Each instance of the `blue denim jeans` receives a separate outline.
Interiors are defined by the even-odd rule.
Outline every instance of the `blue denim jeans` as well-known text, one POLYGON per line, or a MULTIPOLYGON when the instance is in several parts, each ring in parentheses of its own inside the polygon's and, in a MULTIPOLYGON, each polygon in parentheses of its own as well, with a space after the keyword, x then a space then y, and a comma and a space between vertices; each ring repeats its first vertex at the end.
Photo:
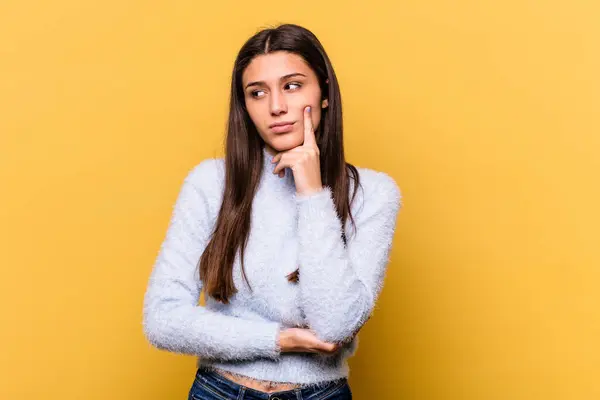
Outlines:
POLYGON ((195 379, 189 392, 188 400, 352 400, 352 394, 349 384, 346 378, 332 382, 328 384, 317 387, 299 388, 283 391, 269 393, 256 390, 239 384, 216 372, 206 369, 198 368, 196 374, 195 379))

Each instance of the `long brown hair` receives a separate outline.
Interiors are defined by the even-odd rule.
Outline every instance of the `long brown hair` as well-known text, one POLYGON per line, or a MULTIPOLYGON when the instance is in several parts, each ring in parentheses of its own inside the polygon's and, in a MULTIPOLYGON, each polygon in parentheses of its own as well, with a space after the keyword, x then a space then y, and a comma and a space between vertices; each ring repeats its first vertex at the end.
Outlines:
MULTIPOLYGON (((360 183, 357 169, 345 161, 343 143, 342 107, 339 85, 331 63, 320 42, 312 32, 300 26, 292 24, 284 24, 277 27, 261 30, 246 41, 240 50, 235 61, 231 81, 230 105, 225 146, 225 184, 222 203, 211 237, 199 261, 199 274, 205 293, 218 301, 227 304, 231 295, 236 294, 233 277, 233 266, 236 255, 240 252, 243 277, 252 291, 244 270, 244 253, 251 225, 251 212, 253 201, 262 173, 264 142, 258 133, 246 109, 242 84, 242 73, 255 56, 277 51, 286 51, 301 56, 316 73, 323 97, 328 99, 328 108, 323 108, 316 138, 320 153, 321 176, 323 185, 330 187, 338 214, 342 222, 342 239, 346 245, 345 224, 348 217, 355 223, 349 208, 360 183), (355 182, 351 201, 349 195, 350 178, 355 182)), ((286 276, 291 283, 299 280, 299 269, 286 276)))

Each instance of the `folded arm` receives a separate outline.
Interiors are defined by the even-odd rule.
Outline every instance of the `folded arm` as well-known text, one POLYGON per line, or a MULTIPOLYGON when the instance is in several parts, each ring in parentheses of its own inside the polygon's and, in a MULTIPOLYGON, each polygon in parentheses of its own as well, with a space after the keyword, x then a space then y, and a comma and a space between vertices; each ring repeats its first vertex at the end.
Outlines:
POLYGON ((388 262, 398 213, 401 206, 401 193, 394 180, 387 174, 378 171, 376 176, 377 180, 370 191, 365 190, 365 196, 363 206, 355 216, 356 234, 347 235, 347 247, 341 238, 342 226, 333 201, 331 190, 327 185, 318 193, 297 196, 299 248, 299 281, 302 305, 308 324, 321 340, 334 343, 347 343, 370 317, 377 298, 382 288, 386 269, 388 262))
POLYGON ((209 159, 204 161, 194 168, 185 179, 175 204, 168 229, 151 273, 144 298, 143 311, 143 325, 144 333, 149 342, 157 348, 178 353, 225 360, 232 359, 249 359, 261 357, 276 359, 280 356, 281 349, 277 346, 280 324, 276 322, 255 321, 226 315, 209 310, 197 304, 203 284, 199 279, 197 264, 209 238, 212 227, 209 222, 207 201, 201 189, 202 182, 216 179, 210 174, 213 160, 209 159))

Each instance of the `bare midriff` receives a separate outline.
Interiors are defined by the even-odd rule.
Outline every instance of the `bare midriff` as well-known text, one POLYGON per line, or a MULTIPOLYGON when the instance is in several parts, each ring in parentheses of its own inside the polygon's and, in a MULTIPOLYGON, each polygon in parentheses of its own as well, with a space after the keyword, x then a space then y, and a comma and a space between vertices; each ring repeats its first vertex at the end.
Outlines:
POLYGON ((300 384, 295 384, 274 382, 262 381, 253 379, 253 378, 236 375, 220 369, 215 369, 215 372, 238 384, 260 391, 268 393, 295 389, 300 387, 300 384))

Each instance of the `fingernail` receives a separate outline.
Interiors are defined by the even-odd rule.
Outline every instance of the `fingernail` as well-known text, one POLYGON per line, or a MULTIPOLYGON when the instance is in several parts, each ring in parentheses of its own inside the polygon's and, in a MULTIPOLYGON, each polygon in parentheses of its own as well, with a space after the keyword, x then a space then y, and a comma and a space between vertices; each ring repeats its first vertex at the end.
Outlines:
POLYGON ((309 105, 307 108, 307 112, 310 112, 311 111, 311 107, 309 105))

